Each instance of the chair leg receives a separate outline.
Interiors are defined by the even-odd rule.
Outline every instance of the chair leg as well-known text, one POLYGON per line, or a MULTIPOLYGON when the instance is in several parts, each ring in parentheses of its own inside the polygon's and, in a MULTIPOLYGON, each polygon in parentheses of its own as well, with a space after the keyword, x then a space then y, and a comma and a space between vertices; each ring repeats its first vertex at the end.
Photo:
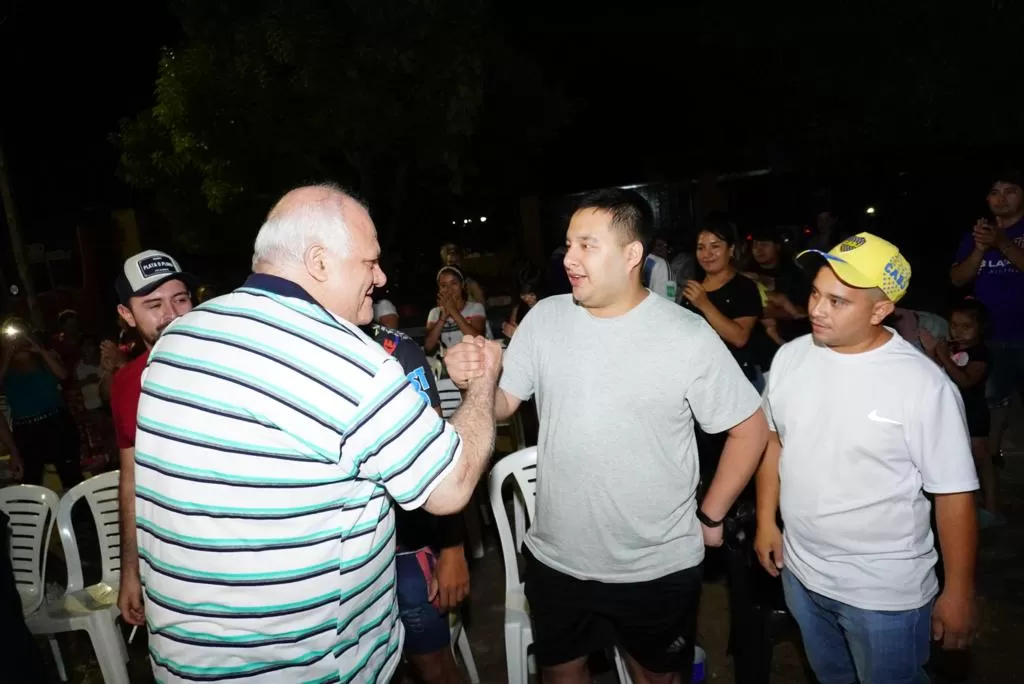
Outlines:
POLYGON ((620 684, 632 684, 632 680, 630 676, 628 668, 622 655, 617 646, 614 650, 614 657, 616 670, 620 684))
POLYGON ((96 615, 87 629, 96 655, 105 684, 130 684, 127 666, 117 642, 121 639, 120 633, 115 626, 114 622, 104 615, 96 615))
POLYGON ((522 641, 522 635, 518 628, 514 629, 506 624, 505 636, 506 658, 506 665, 508 684, 528 684, 528 674, 527 653, 522 641))
POLYGON ((479 684, 480 682, 478 671, 468 638, 466 631, 463 627, 457 638, 457 650, 468 675, 470 684, 479 684))
POLYGON ((475 492, 469 504, 465 508, 463 513, 466 526, 467 537, 466 538, 469 545, 469 554, 474 559, 481 559, 484 555, 484 547, 482 535, 481 523, 476 502, 475 492))
POLYGON ((68 682, 68 677, 59 647, 58 643, 55 636, 51 635, 48 639, 54 658, 59 678, 61 682, 68 682))
POLYGON ((124 662, 127 663, 130 661, 130 656, 127 643, 121 628, 118 623, 116 616, 112 616, 111 621, 113 624, 115 633, 118 637, 117 642, 118 647, 124 662))
POLYGON ((514 535, 513 539, 517 553, 521 551, 525 539, 526 531, 526 515, 525 506, 518 492, 513 492, 513 531, 514 535))

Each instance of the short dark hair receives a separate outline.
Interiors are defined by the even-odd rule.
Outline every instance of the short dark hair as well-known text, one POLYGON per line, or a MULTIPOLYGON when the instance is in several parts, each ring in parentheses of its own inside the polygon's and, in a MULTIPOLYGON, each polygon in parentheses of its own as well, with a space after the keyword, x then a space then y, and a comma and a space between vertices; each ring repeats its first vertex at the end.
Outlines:
POLYGON ((989 190, 998 183, 1002 182, 1024 188, 1024 173, 1017 169, 1003 169, 993 177, 989 187, 989 190))
POLYGON ((980 337, 984 338, 988 331, 990 323, 990 315, 986 306, 978 300, 972 297, 966 297, 954 303, 950 310, 950 313, 964 313, 973 317, 978 327, 980 337))
POLYGON ((574 213, 587 209, 599 210, 610 213, 612 217, 611 226, 620 232, 626 243, 638 241, 647 249, 653 237, 653 212, 649 203, 636 191, 618 188, 610 188, 587 193, 577 203, 574 213))
POLYGON ((738 241, 737 230, 735 225, 730 221, 726 215, 721 212, 712 212, 705 220, 697 232, 698 236, 702 232, 710 232, 729 246, 734 246, 738 241))

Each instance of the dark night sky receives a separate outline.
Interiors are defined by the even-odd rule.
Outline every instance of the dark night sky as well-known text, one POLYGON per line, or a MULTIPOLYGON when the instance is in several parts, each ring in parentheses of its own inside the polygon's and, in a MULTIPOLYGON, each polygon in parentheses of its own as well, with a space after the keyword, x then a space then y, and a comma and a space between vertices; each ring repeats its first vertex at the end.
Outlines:
POLYGON ((152 104, 153 86, 160 46, 175 38, 176 25, 157 2, 133 2, 129 0, 107 0, 97 3, 60 2, 56 3, 10 2, 0 33, 0 67, 4 91, 0 101, 0 125, 7 150, 20 213, 29 241, 36 230, 46 230, 62 216, 96 204, 123 201, 128 193, 113 176, 118 154, 107 138, 117 127, 119 119, 152 104))
MULTIPOLYGON (((840 133, 829 133, 846 143, 864 133, 863 112, 847 115, 862 99, 855 87, 915 92, 922 74, 893 71, 892 55, 921 54, 920 65, 954 85, 935 111, 944 116, 959 106, 968 106, 1005 85, 995 71, 981 78, 969 70, 990 71, 984 57, 993 50, 989 45, 967 66, 937 61, 930 56, 952 54, 943 41, 953 46, 986 34, 991 17, 943 10, 916 15, 909 6, 880 14, 883 4, 867 0, 859 16, 831 18, 793 8, 767 10, 762 3, 733 3, 724 10, 719 2, 659 3, 643 0, 605 7, 579 2, 556 3, 527 0, 516 3, 493 2, 492 11, 506 38, 539 62, 545 78, 560 82, 583 113, 548 147, 534 177, 520 180, 524 187, 572 190, 604 183, 683 177, 710 164, 727 171, 773 160, 776 150, 764 134, 801 139, 806 152, 819 143, 806 135, 801 113, 834 113, 840 133), (975 33, 956 33, 951 26, 975 22, 975 33), (878 34, 869 36, 848 27, 857 20, 878 34)), ((180 31, 164 0, 53 4, 15 0, 0 12, 0 71, 3 75, 0 122, 26 231, 45 231, 85 208, 130 204, 132 194, 115 179, 117 153, 109 138, 121 119, 151 105, 160 47, 175 43, 180 31)), ((916 131, 919 107, 908 99, 906 128, 916 131)), ((875 159, 878 170, 892 171, 895 160, 881 155, 875 159)), ((981 144, 992 136, 987 130, 964 145, 981 144)), ((1008 98, 1021 98, 1015 81, 1008 98)))

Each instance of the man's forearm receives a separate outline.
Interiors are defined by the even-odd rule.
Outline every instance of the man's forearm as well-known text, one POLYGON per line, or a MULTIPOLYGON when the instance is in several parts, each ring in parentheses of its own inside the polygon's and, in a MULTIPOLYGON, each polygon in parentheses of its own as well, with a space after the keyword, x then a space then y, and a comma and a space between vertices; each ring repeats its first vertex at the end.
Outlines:
POLYGON ((778 510, 780 490, 779 465, 781 446, 776 433, 770 433, 764 455, 756 473, 756 513, 758 522, 775 522, 778 510))
POLYGON ((935 494, 936 521, 945 577, 944 591, 973 595, 974 590, 978 532, 978 524, 973 491, 950 494, 935 494))
POLYGON ((510 406, 506 393, 498 387, 495 391, 494 408, 494 416, 496 421, 500 422, 509 419, 518 406, 510 406))
POLYGON ((129 572, 137 575, 139 571, 135 507, 134 450, 130 449, 121 449, 118 495, 119 501, 119 522, 121 557, 120 561, 121 573, 129 572))
POLYGON ((730 432, 725 444, 715 475, 703 501, 701 508, 706 515, 715 520, 724 518, 741 492, 746 487, 758 466, 764 449, 767 436, 767 425, 762 412, 759 408, 756 413, 730 432))
POLYGON ((955 286, 962 286, 972 281, 976 276, 981 264, 983 256, 983 252, 975 250, 965 259, 951 268, 951 280, 955 286))
POLYGON ((1018 270, 1024 271, 1024 250, 1011 241, 1008 240, 1000 249, 1003 253, 1018 270))
POLYGON ((462 510, 468 502, 493 452, 495 431, 494 408, 495 396, 494 379, 482 378, 471 384, 465 393, 461 404, 450 421, 462 440, 462 454, 456 466, 437 487, 431 495, 425 509, 436 515, 449 515, 462 510))

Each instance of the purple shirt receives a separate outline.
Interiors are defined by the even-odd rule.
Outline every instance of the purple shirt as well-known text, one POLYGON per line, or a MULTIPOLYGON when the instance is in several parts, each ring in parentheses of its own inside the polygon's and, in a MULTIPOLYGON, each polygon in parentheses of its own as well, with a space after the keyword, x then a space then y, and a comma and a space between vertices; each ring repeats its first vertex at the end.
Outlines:
MULTIPOLYGON (((987 307, 991 317, 992 329, 988 338, 1001 341, 1024 341, 1024 272, 1014 266, 1000 250, 992 248, 986 251, 973 284, 974 296, 987 307)), ((1017 247, 1024 248, 1024 219, 1004 230, 1017 247)), ((970 255, 974 248, 974 238, 969 232, 962 241, 957 251, 954 263, 960 263, 970 255)))

